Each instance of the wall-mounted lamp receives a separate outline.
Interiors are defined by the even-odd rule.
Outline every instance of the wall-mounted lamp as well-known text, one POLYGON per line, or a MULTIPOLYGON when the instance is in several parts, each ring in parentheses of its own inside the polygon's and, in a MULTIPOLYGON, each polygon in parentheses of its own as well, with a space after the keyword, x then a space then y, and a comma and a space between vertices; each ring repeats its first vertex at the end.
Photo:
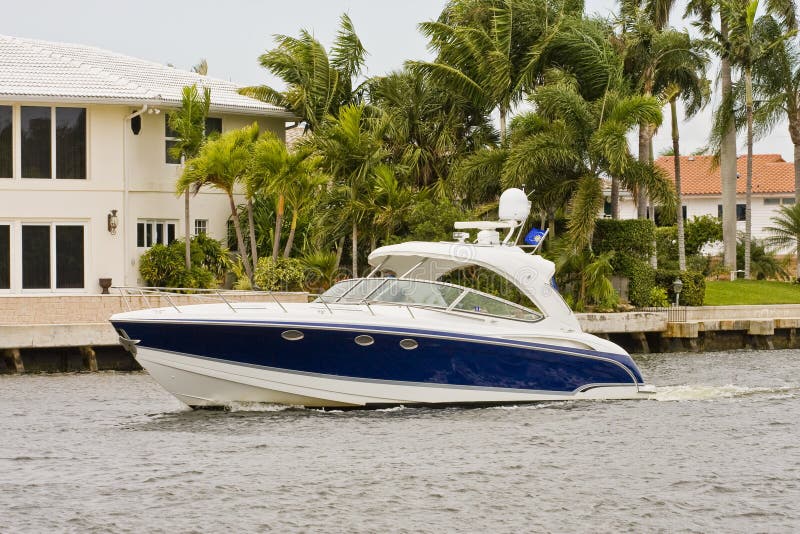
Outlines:
POLYGON ((111 235, 116 235, 116 231, 118 226, 118 221, 117 210, 115 209, 108 214, 108 230, 111 235))

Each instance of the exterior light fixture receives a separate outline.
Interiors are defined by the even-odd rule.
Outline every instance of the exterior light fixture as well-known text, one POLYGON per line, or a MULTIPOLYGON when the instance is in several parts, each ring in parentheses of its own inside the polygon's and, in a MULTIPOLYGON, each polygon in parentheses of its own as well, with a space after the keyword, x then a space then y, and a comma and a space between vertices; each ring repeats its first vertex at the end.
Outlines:
POLYGON ((680 278, 676 278, 672 285, 673 286, 673 290, 676 296, 676 300, 675 307, 679 306, 679 297, 682 290, 684 284, 680 278))
POLYGON ((108 230, 111 235, 116 235, 116 231, 118 227, 118 220, 117 211, 119 210, 114 209, 109 213, 107 218, 108 222, 108 230))

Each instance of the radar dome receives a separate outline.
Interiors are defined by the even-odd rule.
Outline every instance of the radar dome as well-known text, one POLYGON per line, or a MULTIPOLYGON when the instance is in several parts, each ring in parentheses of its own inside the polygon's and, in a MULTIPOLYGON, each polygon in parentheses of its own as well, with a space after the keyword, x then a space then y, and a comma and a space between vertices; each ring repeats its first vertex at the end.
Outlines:
POLYGON ((502 221, 508 221, 512 220, 522 222, 526 220, 531 210, 531 203, 528 199, 526 194, 521 189, 515 188, 511 188, 506 190, 501 194, 499 202, 499 219, 502 221))

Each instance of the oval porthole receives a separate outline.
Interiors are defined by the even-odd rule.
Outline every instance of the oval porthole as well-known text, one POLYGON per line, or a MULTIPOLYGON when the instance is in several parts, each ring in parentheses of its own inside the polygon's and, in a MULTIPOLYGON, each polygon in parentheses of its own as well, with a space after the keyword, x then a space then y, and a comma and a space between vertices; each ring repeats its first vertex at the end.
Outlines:
POLYGON ((281 336, 286 340, 291 341, 296 341, 300 340, 304 338, 304 334, 297 330, 289 330, 282 332, 281 336))
POLYGON ((413 350, 417 348, 418 348, 418 342, 412 339, 407 338, 400 341, 399 344, 403 349, 408 350, 413 350))
POLYGON ((355 338, 355 343, 361 346, 368 346, 373 344, 374 340, 371 336, 367 335, 360 335, 356 337, 355 338))

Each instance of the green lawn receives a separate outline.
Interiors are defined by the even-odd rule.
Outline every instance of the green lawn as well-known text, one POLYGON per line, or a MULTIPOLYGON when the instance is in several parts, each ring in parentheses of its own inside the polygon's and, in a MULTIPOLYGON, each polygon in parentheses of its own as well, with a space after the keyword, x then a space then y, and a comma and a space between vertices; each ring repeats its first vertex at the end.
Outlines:
POLYGON ((786 282, 745 280, 731 281, 706 281, 705 305, 748 305, 771 304, 800 304, 800 284, 794 284, 786 282))

